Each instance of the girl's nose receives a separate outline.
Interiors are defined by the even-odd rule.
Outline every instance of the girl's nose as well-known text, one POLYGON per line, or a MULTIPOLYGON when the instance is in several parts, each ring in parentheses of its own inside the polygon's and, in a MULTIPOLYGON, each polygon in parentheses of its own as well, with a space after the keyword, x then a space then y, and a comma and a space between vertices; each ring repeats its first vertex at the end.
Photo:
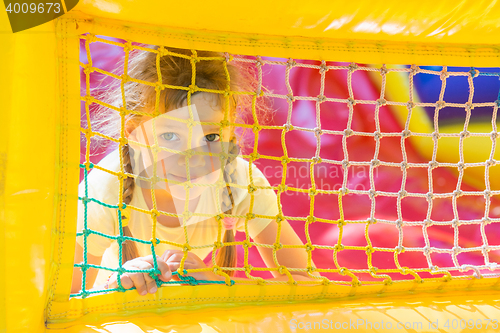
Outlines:
POLYGON ((193 148, 195 149, 185 150, 186 155, 182 154, 178 154, 178 162, 180 166, 185 166, 187 161, 189 168, 197 168, 205 166, 205 156, 200 154, 203 150, 200 148, 193 148))

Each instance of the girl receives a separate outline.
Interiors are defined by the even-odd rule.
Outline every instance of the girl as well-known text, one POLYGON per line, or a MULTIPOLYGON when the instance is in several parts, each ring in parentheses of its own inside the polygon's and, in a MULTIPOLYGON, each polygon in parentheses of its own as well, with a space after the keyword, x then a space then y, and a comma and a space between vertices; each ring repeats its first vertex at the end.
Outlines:
MULTIPOLYGON (((109 93, 109 104, 122 106, 124 101, 128 112, 123 122, 123 132, 127 140, 120 152, 116 150, 105 157, 87 177, 87 190, 83 181, 80 187, 80 197, 88 191, 88 197, 113 206, 120 202, 120 182, 122 182, 122 202, 128 206, 122 216, 123 235, 149 242, 153 237, 163 241, 155 246, 156 259, 162 281, 169 281, 184 257, 183 246, 190 246, 184 269, 207 268, 202 259, 209 255, 218 239, 219 227, 217 217, 221 212, 241 218, 223 218, 224 234, 223 243, 234 242, 234 229, 247 232, 256 243, 271 245, 277 242, 278 223, 273 219, 278 213, 276 196, 265 177, 255 166, 236 156, 238 152, 234 128, 226 124, 237 122, 245 108, 244 94, 225 96, 220 91, 257 91, 254 77, 249 70, 238 68, 220 54, 211 52, 156 48, 150 51, 141 51, 129 58, 128 69, 129 80, 124 83, 123 96, 121 86, 109 93), (252 180, 255 189, 253 202, 248 190, 252 180), (164 89, 156 91, 154 85, 161 79, 164 89), (242 217, 250 213, 263 217, 247 219, 242 217), (125 176, 122 181, 117 177, 122 171, 125 176), (179 87, 191 87, 192 92, 179 87)), ((92 201, 87 203, 86 217, 83 202, 79 204, 78 231, 82 231, 87 218, 87 228, 108 235, 119 235, 117 211, 92 201)), ((91 264, 112 268, 119 267, 119 244, 106 237, 91 233, 87 238, 87 262, 91 264)), ((155 267, 150 244, 128 240, 123 242, 121 259, 126 270, 149 269, 155 267)), ((277 251, 277 263, 273 258, 273 248, 258 246, 259 253, 268 267, 275 269, 277 264, 292 268, 307 268, 307 253, 304 248, 285 248, 277 251)), ((125 273, 121 275, 121 284, 126 289, 136 287, 140 295, 157 292, 156 283, 147 273, 125 273)), ((117 273, 109 275, 109 271, 91 269, 86 272, 86 287, 117 288, 117 273)), ((217 253, 216 264, 220 267, 236 267, 236 246, 223 246, 217 253)), ((121 118, 105 117, 91 127, 110 136, 121 128, 121 118)), ((304 245, 287 222, 282 220, 279 243, 286 245, 304 245)), ((223 277, 210 271, 189 274, 197 279, 223 281, 223 277)), ((81 268, 74 268, 72 292, 79 292, 82 282, 81 268)), ((75 263, 82 263, 84 242, 82 237, 77 237, 75 263)), ((293 273, 294 278, 300 280, 313 278, 302 272, 293 273)), ((287 276, 271 271, 277 280, 288 280, 287 276)), ((228 269, 224 272, 232 276, 234 271, 228 269)))

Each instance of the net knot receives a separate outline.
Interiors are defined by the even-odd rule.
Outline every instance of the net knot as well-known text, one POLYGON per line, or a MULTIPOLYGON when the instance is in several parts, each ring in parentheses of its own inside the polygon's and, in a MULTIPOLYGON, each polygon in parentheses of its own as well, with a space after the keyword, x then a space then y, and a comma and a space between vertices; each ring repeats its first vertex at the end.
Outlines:
POLYGON ((321 103, 325 101, 326 101, 326 96, 322 95, 318 95, 317 98, 317 102, 321 103))
POLYGON ((318 127, 317 126, 314 130, 315 135, 318 136, 322 135, 323 133, 322 129, 318 127))
POLYGON ((315 187, 313 187, 309 189, 309 196, 315 196, 317 193, 317 191, 315 187))
POLYGON ((400 254, 405 252, 405 250, 404 246, 398 246, 396 247, 395 248, 396 254, 400 254))
POLYGON ((424 248, 423 246, 423 251, 426 256, 430 255, 431 251, 430 247, 429 246, 425 246, 424 248))
POLYGON ((351 72, 353 72, 359 68, 359 66, 355 63, 350 63, 348 67, 348 70, 351 72))
POLYGON ((285 220, 284 216, 278 214, 276 217, 275 221, 279 224, 281 222, 285 220))
POLYGON ((306 244, 305 247, 306 251, 309 252, 314 250, 316 248, 311 244, 306 244))
POLYGON ((374 199, 377 195, 377 191, 373 189, 370 189, 368 192, 370 199, 374 199))
POLYGON ((390 278, 388 278, 384 280, 384 285, 392 285, 393 283, 392 279, 390 278))
POLYGON ((151 215, 153 219, 158 217, 159 215, 160 217, 160 214, 158 210, 156 209, 152 209, 150 212, 151 215))
POLYGON ((249 154, 251 161, 254 161, 260 158, 260 154, 253 152, 255 153, 251 153, 250 156, 249 154))
POLYGON ((355 104, 356 106, 356 101, 352 98, 348 98, 347 101, 347 105, 350 107, 354 106, 355 104))
POLYGON ((291 161, 287 156, 283 156, 281 159, 281 163, 284 165, 285 165, 291 162, 291 161))
POLYGON ((401 170, 405 170, 409 168, 409 166, 407 162, 404 161, 400 163, 400 166, 401 170))
POLYGON ((406 105, 409 110, 410 110, 415 107, 415 103, 411 101, 409 101, 406 105))
POLYGON ((410 136, 411 136, 411 131, 407 129, 406 129, 402 131, 401 134, 402 138, 406 138, 410 136))
POLYGON ((431 219, 426 219, 422 222, 424 222, 424 226, 429 227, 433 225, 433 223, 431 219))
POLYGON ((318 164, 322 162, 322 159, 320 157, 316 156, 311 159, 311 160, 313 164, 318 164))
POLYGON ((497 107, 500 107, 500 100, 496 100, 495 103, 497 107))
POLYGON ((255 64, 258 68, 259 67, 263 65, 265 64, 263 62, 261 56, 256 56, 255 64))
POLYGON ((378 140, 382 138, 383 136, 381 132, 377 131, 375 132, 374 133, 374 140, 378 140))
POLYGON ((87 40, 89 44, 93 43, 97 41, 97 39, 96 35, 90 34, 89 33, 86 37, 86 41, 87 40))
POLYGON ((93 71, 94 73, 94 68, 89 64, 87 64, 84 69, 85 76, 86 75, 88 75, 92 73, 93 71))
POLYGON ((261 129, 261 126, 258 125, 254 125, 252 129, 252 130, 254 133, 258 133, 261 129))
POLYGON ((444 101, 437 101, 435 105, 438 110, 442 109, 446 106, 446 102, 444 101))
POLYGON ((435 196, 434 195, 432 192, 427 192, 426 195, 427 201, 429 202, 433 200, 435 196))
POLYGON ((249 214, 246 214, 246 218, 249 220, 253 219, 255 218, 255 214, 251 213, 247 213, 249 214))
POLYGON ((462 131, 460 134, 460 138, 466 138, 470 137, 470 132, 465 130, 466 131, 462 131))
POLYGON ((417 65, 413 64, 412 66, 411 64, 410 73, 411 75, 415 75, 419 73, 420 72, 420 68, 417 65))
POLYGON ((349 193, 349 189, 344 186, 342 186, 339 190, 339 191, 341 195, 345 195, 349 193))
POLYGON ((234 57, 228 53, 226 51, 224 54, 225 61, 228 62, 233 61, 234 57))
POLYGON ((81 200, 84 204, 86 204, 92 201, 90 198, 86 197, 82 197, 81 200))
POLYGON ((283 248, 283 244, 279 243, 274 243, 273 245, 273 249, 277 251, 278 250, 282 249, 283 248))
POLYGON ((456 255, 460 253, 462 248, 459 246, 455 246, 457 247, 453 247, 452 250, 455 256, 456 255))
POLYGON ((287 66, 290 67, 296 66, 297 63, 291 58, 290 57, 287 61, 287 66))
POLYGON ((286 192, 288 189, 288 185, 284 184, 279 184, 277 187, 277 191, 280 192, 286 192))
POLYGON ((309 215, 306 220, 307 220, 307 221, 309 224, 314 223, 316 222, 316 218, 314 216, 310 215, 309 215))
POLYGON ((353 131, 350 129, 346 129, 343 131, 343 135, 346 137, 350 137, 349 136, 353 135, 353 131))
POLYGON ((402 199, 403 198, 405 198, 408 194, 409 193, 405 190, 400 190, 398 193, 398 197, 402 199))
POLYGON ((243 247, 247 249, 252 247, 252 243, 249 241, 248 240, 244 240, 242 244, 243 247))
POLYGON ((387 74, 388 72, 388 70, 385 64, 383 64, 381 68, 379 70, 380 74, 383 75, 387 74))
MULTIPOLYGON (((83 96, 81 96, 81 100, 89 104, 93 103, 94 101, 94 97, 87 95, 83 96)), ((87 129, 87 133, 91 133, 90 129, 87 129)))
POLYGON ((123 49, 124 52, 129 52, 133 50, 133 46, 132 46, 131 42, 128 42, 124 44, 123 49))
POLYGON ((472 78, 476 78, 479 74, 479 71, 475 69, 474 70, 473 66, 469 72, 472 78))
POLYGON ((161 243, 159 239, 157 238, 153 238, 150 240, 153 246, 155 246, 161 243))
POLYGON ((92 233, 91 230, 87 229, 83 229, 82 232, 82 233, 85 237, 91 234, 92 233))
POLYGON ((397 228, 398 228, 400 229, 403 225, 403 221, 399 219, 395 221, 396 223, 397 228))
POLYGON ((293 125, 289 124, 284 124, 283 127, 286 132, 293 130, 293 125))
POLYGON ((376 159, 372 159, 371 162, 371 166, 374 167, 374 168, 379 166, 380 164, 380 160, 376 159))
POLYGON ((248 193, 252 193, 256 191, 257 190, 256 187, 250 184, 249 186, 248 184, 248 193))
POLYGON ((283 275, 287 273, 288 271, 287 267, 282 265, 278 267, 278 272, 283 275))
POLYGON ((463 195, 463 191, 461 190, 456 190, 454 191, 453 192, 453 196, 459 198, 457 197, 461 197, 463 195))
POLYGON ((491 223, 491 219, 488 217, 484 217, 481 219, 481 223, 484 225, 488 225, 487 224, 491 223))
POLYGON ((441 70, 440 79, 443 80, 444 80, 449 77, 449 74, 445 68, 443 68, 442 72, 441 70))
POLYGON ((473 109, 474 109, 474 105, 470 102, 466 102, 465 105, 465 109, 468 113, 469 112, 473 109))
POLYGON ((367 254, 371 254, 375 252, 375 250, 370 246, 366 246, 366 252, 367 254))
POLYGON ((431 170, 437 168, 438 166, 438 162, 434 161, 429 161, 429 167, 431 170))
POLYGON ((491 191, 489 190, 485 190, 483 193, 485 199, 489 199, 491 195, 491 191))
POLYGON ((460 220, 454 219, 451 221, 451 223, 454 228, 458 228, 461 224, 459 221, 460 220))
POLYGON ((250 273, 253 268, 253 266, 249 264, 247 265, 246 265, 243 267, 247 273, 250 273))
POLYGON ((404 266, 405 267, 401 267, 401 273, 404 275, 406 275, 410 273, 409 271, 411 271, 408 267, 404 266))
POLYGON ((387 101, 385 99, 381 98, 377 100, 376 101, 377 105, 379 106, 383 106, 387 104, 387 101))
POLYGON ((228 127, 230 126, 230 122, 227 120, 221 120, 221 122, 220 123, 222 128, 228 127))
POLYGON ((493 130, 490 134, 492 140, 496 140, 498 137, 498 133, 494 131, 493 130))
POLYGON ((184 252, 188 252, 192 250, 192 247, 188 244, 187 243, 183 245, 183 250, 184 252))
POLYGON ((367 221, 368 224, 371 225, 377 224, 377 222, 378 222, 376 218, 368 218, 367 221))
POLYGON ((214 248, 216 249, 220 249, 224 247, 223 243, 219 241, 215 241, 217 242, 214 242, 214 248))
POLYGON ((326 64, 325 60, 322 60, 319 70, 319 71, 321 74, 326 72, 327 70, 328 72, 328 66, 326 64))
POLYGON ((378 270, 378 268, 374 266, 372 266, 369 270, 370 273, 372 274, 376 274, 378 270))
POLYGON ((433 132, 432 134, 432 138, 435 140, 439 140, 441 136, 439 132, 433 132))
POLYGON ((344 250, 344 246, 341 244, 336 244, 334 247, 334 251, 340 251, 344 250))
POLYGON ((287 94, 289 95, 286 95, 288 102, 291 103, 295 101, 295 97, 291 94, 287 94))

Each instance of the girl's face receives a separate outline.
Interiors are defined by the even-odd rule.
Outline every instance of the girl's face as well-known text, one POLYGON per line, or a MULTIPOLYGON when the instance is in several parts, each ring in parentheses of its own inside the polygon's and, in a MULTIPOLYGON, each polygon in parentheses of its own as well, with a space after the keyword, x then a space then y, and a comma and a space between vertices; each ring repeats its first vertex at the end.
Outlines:
POLYGON ((224 118, 224 111, 215 95, 208 93, 198 93, 191 97, 191 115, 186 101, 181 108, 169 111, 154 118, 149 117, 129 134, 129 145, 135 151, 134 156, 139 156, 138 165, 134 165, 134 174, 150 178, 155 175, 161 178, 166 178, 169 182, 159 181, 155 187, 167 190, 176 199, 185 200, 188 193, 190 200, 198 197, 208 187, 192 185, 196 184, 214 184, 221 176, 227 161, 220 161, 219 156, 208 156, 208 153, 219 154, 230 149, 229 139, 231 131, 229 127, 224 128, 221 136, 220 123, 224 118), (184 186, 189 184, 188 177, 188 170, 191 188, 184 186), (207 155, 201 155, 196 153, 207 153, 207 155), (161 150, 161 148, 168 149, 172 151, 161 150), (216 123, 214 124, 199 124, 204 123, 216 123), (190 134, 189 128, 192 123, 190 134), (175 184, 172 180, 180 183, 175 184))

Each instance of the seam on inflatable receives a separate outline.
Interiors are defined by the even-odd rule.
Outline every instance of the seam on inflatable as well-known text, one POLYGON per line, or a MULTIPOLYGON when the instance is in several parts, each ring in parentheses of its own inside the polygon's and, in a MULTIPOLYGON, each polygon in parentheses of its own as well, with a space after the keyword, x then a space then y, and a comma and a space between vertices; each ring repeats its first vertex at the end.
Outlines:
POLYGON ((60 90, 62 94, 60 104, 60 115, 61 123, 59 129, 61 131, 60 135, 59 150, 59 174, 58 178, 60 182, 59 188, 59 192, 57 196, 58 200, 59 212, 57 216, 56 226, 58 242, 58 256, 51 288, 49 292, 49 302, 47 308, 47 318, 51 318, 52 305, 57 288, 62 257, 62 252, 64 244, 65 222, 64 215, 66 203, 66 191, 63 191, 67 181, 67 176, 65 164, 67 148, 67 116, 66 118, 67 106, 66 100, 68 97, 67 86, 67 66, 68 62, 67 49, 67 34, 68 20, 60 20, 61 27, 59 31, 63 34, 55 41, 61 46, 61 71, 58 77, 61 86, 60 90), (64 176, 64 182, 61 181, 64 176))
MULTIPOLYGON (((324 297, 322 292, 315 294, 289 296, 291 295, 264 296, 260 295, 248 296, 220 297, 194 298, 185 297, 161 300, 139 300, 120 303, 108 304, 101 306, 97 306, 93 307, 85 306, 85 314, 83 309, 74 309, 54 315, 51 319, 59 319, 73 315, 80 315, 80 317, 89 313, 110 310, 116 310, 118 308, 125 310, 133 310, 141 308, 157 307, 164 305, 178 305, 191 304, 201 302, 205 303, 211 301, 222 302, 220 301, 231 302, 256 302, 257 300, 270 301, 285 301, 308 300, 313 300, 328 299, 333 300, 338 297, 338 293, 328 293, 325 295, 334 297, 324 297)), ((354 296, 375 296, 381 294, 391 294, 397 292, 423 292, 446 293, 439 287, 428 290, 417 290, 407 289, 393 290, 386 292, 360 291, 355 292, 354 296)), ((465 287, 469 284, 467 282, 457 286, 454 290, 465 287)), ((339 298, 350 297, 350 295, 344 295, 339 298)))
MULTIPOLYGON (((186 41, 200 42, 211 44, 245 47, 279 47, 284 49, 336 51, 341 51, 346 52, 350 51, 375 53, 380 54, 392 54, 430 56, 458 56, 467 59, 478 57, 485 58, 500 58, 500 45, 482 45, 478 46, 454 44, 441 45, 431 44, 406 44, 407 47, 403 48, 395 42, 387 42, 387 45, 381 45, 381 41, 334 40, 311 40, 310 43, 318 45, 316 47, 303 44, 290 44, 295 42, 304 43, 304 41, 282 36, 269 36, 269 38, 284 39, 280 42, 272 42, 262 41, 267 37, 254 38, 247 36, 234 36, 223 39, 215 36, 205 36, 197 37, 187 33, 175 32, 161 32, 153 29, 149 30, 141 28, 111 24, 107 24, 97 21, 92 21, 94 27, 102 27, 126 32, 132 30, 138 34, 159 37, 164 37, 186 41), (347 46, 324 46, 323 43, 334 43, 345 44, 347 46), (415 48, 426 48, 441 49, 441 51, 435 51, 415 50, 415 48), (249 42, 239 42, 228 40, 236 38, 243 39, 247 39, 249 42), (346 44, 364 44, 370 44, 370 46, 352 46, 346 44), (450 49, 460 49, 463 51, 453 51, 450 49)), ((88 19, 76 19, 76 21, 84 23, 90 23, 88 19)), ((223 32, 213 32, 214 35, 220 34, 223 32)), ((307 39, 307 37, 298 37, 301 39, 307 39)))

